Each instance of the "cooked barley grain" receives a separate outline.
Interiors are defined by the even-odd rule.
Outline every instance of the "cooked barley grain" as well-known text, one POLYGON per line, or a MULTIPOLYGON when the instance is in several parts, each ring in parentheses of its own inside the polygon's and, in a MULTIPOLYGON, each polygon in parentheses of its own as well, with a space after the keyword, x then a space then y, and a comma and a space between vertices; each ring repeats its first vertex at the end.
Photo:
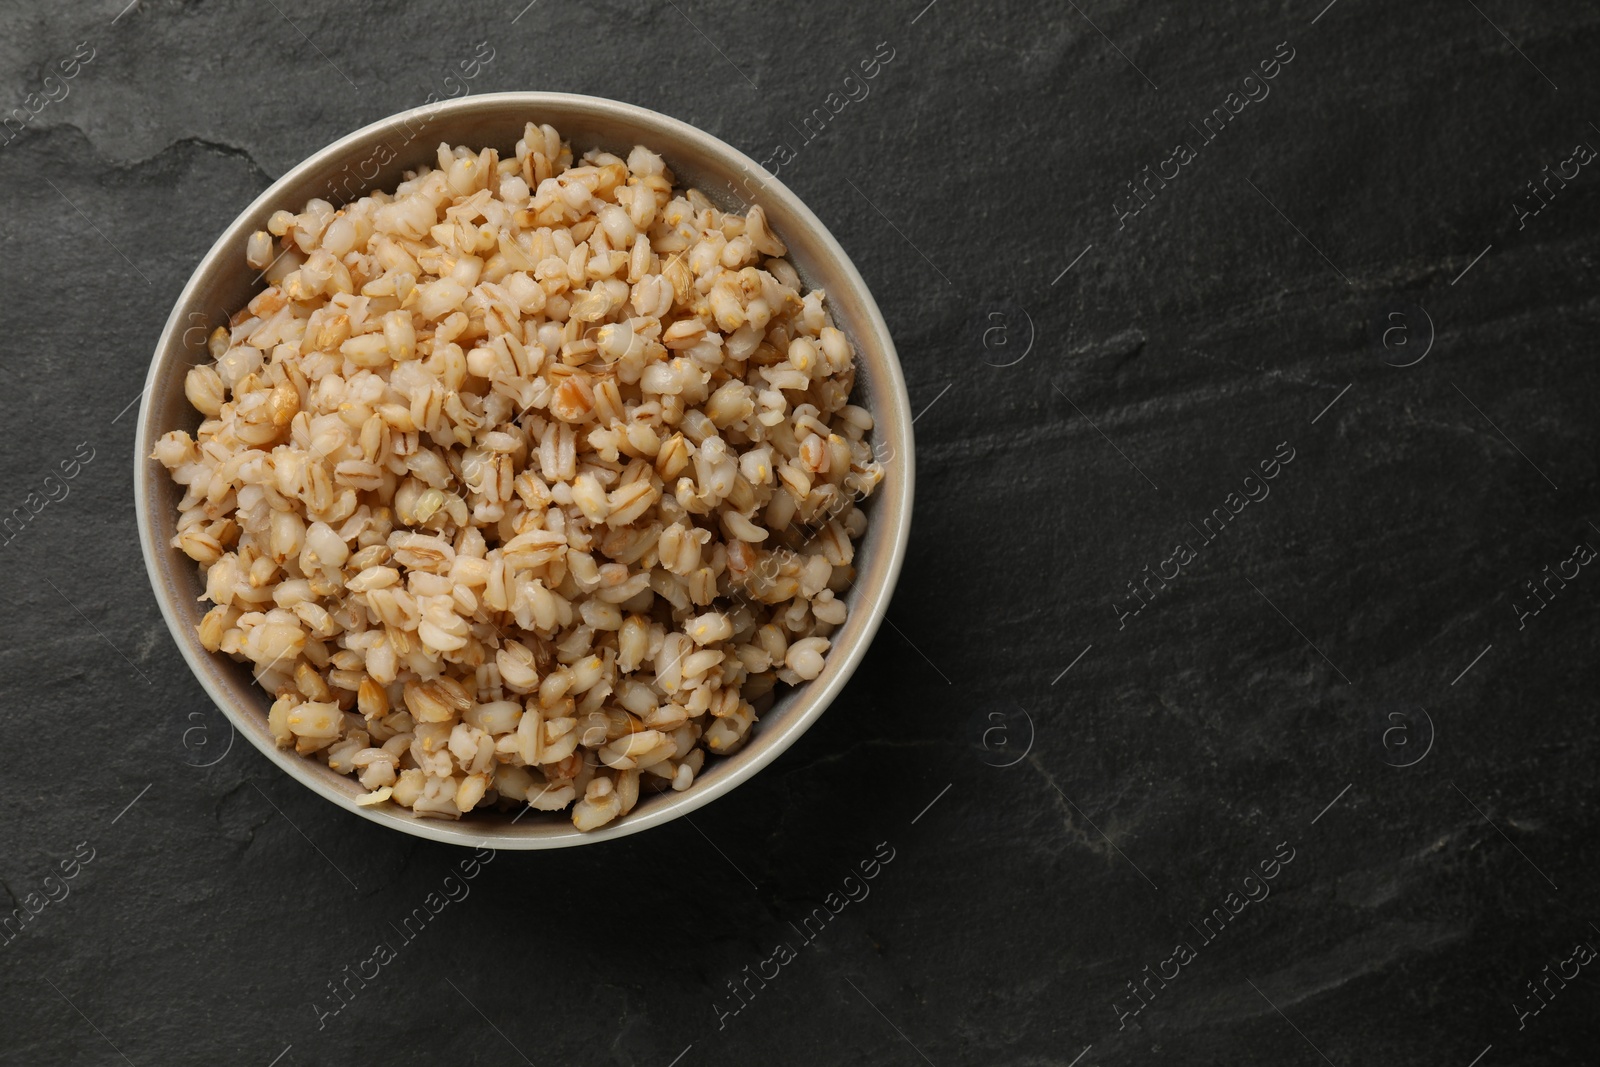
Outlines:
POLYGON ((641 145, 622 158, 594 150, 576 161, 554 128, 528 124, 513 157, 440 145, 436 163, 342 208, 314 199, 298 214, 280 210, 247 242, 246 261, 271 283, 207 341, 212 362, 189 370, 184 393, 204 418, 196 434, 171 430, 153 454, 184 489, 174 546, 198 562, 212 607, 197 626, 204 647, 248 662, 274 701, 267 722, 278 742, 362 782, 364 806, 391 801, 420 815, 453 818, 479 807, 569 809, 574 826, 588 831, 629 813, 643 788, 687 790, 711 754, 736 752, 779 683, 800 684, 821 674, 866 517, 855 507, 885 476, 868 443, 871 414, 848 403, 855 373, 849 340, 828 322, 821 290, 805 291, 759 206, 742 216, 717 210, 696 189, 676 190, 662 159, 641 145))

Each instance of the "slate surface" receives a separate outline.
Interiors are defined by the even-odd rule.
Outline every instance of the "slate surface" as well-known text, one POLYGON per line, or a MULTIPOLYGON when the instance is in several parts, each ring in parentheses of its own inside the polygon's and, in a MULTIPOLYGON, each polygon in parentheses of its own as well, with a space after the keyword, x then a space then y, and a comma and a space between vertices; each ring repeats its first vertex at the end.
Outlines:
POLYGON ((0 948, 0 1060, 7 1064, 1082 1064, 1593 1063, 1597 986, 1579 943, 1597 944, 1593 614, 1600 578, 1584 567, 1539 610, 1523 586, 1600 539, 1594 436, 1598 173, 1574 161, 1537 201, 1528 184, 1600 140, 1594 94, 1595 8, 1498 0, 1164 2, 804 4, 778 10, 707 1, 378 4, 95 2, 0 11, 0 106, 47 102, 0 146, 5 507, 22 506, 65 461, 70 489, 8 540, 0 686, 0 881, 13 902, 75 878, 0 948), (611 96, 680 116, 763 160, 785 141, 796 156, 781 174, 833 229, 871 283, 900 344, 920 435, 916 529, 890 621, 839 704, 772 769, 694 819, 598 848, 496 857, 468 882, 445 882, 463 854, 370 827, 290 783, 230 733, 179 659, 148 589, 135 538, 129 474, 134 402, 167 309, 214 236, 271 179, 336 136, 423 99, 484 40, 495 51, 470 90, 552 89, 611 96), (894 58, 807 144, 796 129, 882 41, 894 58), (337 1012, 329 989, 384 938, 397 954, 337 1012), (464 888, 409 942, 395 927, 449 884, 464 888), (860 895, 822 928, 800 926, 831 892, 860 895), (894 856, 869 883, 846 880, 876 853, 894 856), (1291 449, 1270 483, 1246 476, 1291 449), (1210 541, 1205 518, 1241 508, 1210 541), (1279 54, 1270 82, 1243 79, 1279 54))

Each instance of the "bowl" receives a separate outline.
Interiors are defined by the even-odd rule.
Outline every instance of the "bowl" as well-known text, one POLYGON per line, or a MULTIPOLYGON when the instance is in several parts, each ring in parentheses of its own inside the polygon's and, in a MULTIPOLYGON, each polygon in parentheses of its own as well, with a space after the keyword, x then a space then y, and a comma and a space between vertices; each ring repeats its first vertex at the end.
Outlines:
POLYGON ((271 185, 230 224, 196 267, 165 324, 148 373, 135 436, 134 477, 137 518, 144 560, 166 623, 190 668, 233 727, 287 775, 349 812, 395 830, 444 843, 510 849, 540 849, 595 843, 661 826, 721 797, 770 764, 817 720, 842 689, 865 653, 888 606, 906 549, 913 497, 913 440, 908 396, 889 329, 861 276, 828 230, 795 194, 746 155, 700 129, 644 108, 589 96, 526 92, 472 96, 405 111, 351 133, 310 156, 271 185), (633 812, 593 831, 577 831, 566 814, 537 812, 515 821, 508 813, 475 811, 454 822, 416 816, 392 803, 360 807, 361 784, 311 758, 278 748, 267 727, 270 696, 255 683, 247 665, 204 649, 197 636, 203 586, 196 563, 171 546, 181 492, 151 455, 159 436, 173 429, 195 430, 201 419, 184 398, 184 376, 189 366, 206 360, 206 335, 264 286, 245 262, 246 241, 278 209, 298 211, 315 196, 340 205, 375 189, 394 188, 406 170, 434 163, 439 142, 511 151, 528 121, 551 124, 572 144, 575 156, 597 146, 625 156, 632 145, 643 144, 662 156, 681 186, 695 186, 723 210, 760 203, 805 286, 825 288, 835 325, 847 334, 857 352, 856 401, 876 418, 872 440, 887 477, 863 506, 870 522, 855 554, 859 577, 847 596, 849 619, 835 634, 820 677, 781 693, 737 753, 710 760, 689 790, 641 796, 633 812))

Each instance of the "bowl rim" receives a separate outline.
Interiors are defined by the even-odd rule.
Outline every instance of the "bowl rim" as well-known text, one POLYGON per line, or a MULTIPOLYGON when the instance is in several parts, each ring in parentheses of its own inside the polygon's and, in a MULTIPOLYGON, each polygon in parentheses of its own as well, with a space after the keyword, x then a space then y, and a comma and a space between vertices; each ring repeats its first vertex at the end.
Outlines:
MULTIPOLYGON (((136 519, 147 576, 166 623, 189 669, 234 728, 291 778, 332 803, 367 820, 424 839, 457 845, 529 850, 594 844, 638 833, 683 817, 731 792, 774 761, 816 722, 849 681, 881 625, 903 564, 909 535, 914 487, 914 442, 908 393, 893 338, 869 287, 833 234, 800 197, 749 156, 699 127, 637 105, 583 94, 526 91, 477 94, 402 110, 356 129, 321 148, 282 174, 238 213, 201 258, 173 304, 154 351, 141 396, 133 453, 136 519), (871 587, 859 583, 853 611, 868 611, 865 627, 850 646, 829 649, 830 672, 793 694, 798 703, 765 735, 762 747, 714 778, 590 832, 535 823, 518 831, 514 819, 496 823, 439 820, 398 813, 390 804, 362 807, 315 772, 316 761, 278 746, 254 725, 255 709, 239 706, 209 669, 217 655, 202 648, 190 619, 182 618, 165 580, 173 569, 193 562, 157 541, 153 506, 156 477, 167 473, 149 454, 164 429, 154 426, 155 390, 180 351, 186 317, 204 280, 218 269, 262 208, 282 201, 290 187, 369 145, 367 140, 412 120, 424 120, 430 132, 448 138, 449 123, 486 107, 523 107, 534 119, 558 126, 561 118, 584 112, 592 119, 622 119, 660 133, 665 153, 711 160, 761 177, 761 192, 798 219, 822 252, 818 273, 843 282, 860 308, 859 332, 872 335, 882 360, 873 360, 875 430, 891 427, 895 476, 885 482, 871 522, 893 526, 879 550, 887 554, 886 564, 875 567, 871 587)), ((742 750, 720 760, 741 760, 742 750)))

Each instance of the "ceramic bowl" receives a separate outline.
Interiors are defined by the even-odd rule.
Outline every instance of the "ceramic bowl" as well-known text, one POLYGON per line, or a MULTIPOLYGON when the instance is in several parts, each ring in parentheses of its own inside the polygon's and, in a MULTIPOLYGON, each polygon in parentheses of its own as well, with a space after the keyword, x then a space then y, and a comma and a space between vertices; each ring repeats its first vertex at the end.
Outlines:
POLYGON ((140 409, 133 460, 137 518, 146 566, 164 617, 190 668, 233 727, 287 775, 347 811, 394 830, 442 842, 498 848, 535 849, 595 843, 657 827, 721 797, 768 766, 822 715, 860 663, 887 609, 906 549, 913 499, 913 441, 908 397, 892 338, 871 293, 838 242, 797 196, 748 157, 703 130, 637 106, 586 96, 529 92, 471 96, 404 112, 351 133, 311 155, 270 186, 231 223, 200 262, 173 308, 153 356, 140 409), (478 810, 455 822, 415 816, 395 805, 358 806, 361 784, 315 760, 278 747, 267 729, 268 694, 256 685, 246 665, 202 648, 195 628, 206 609, 198 566, 171 545, 181 493, 151 455, 158 437, 173 429, 195 430, 200 420, 183 395, 188 366, 206 361, 205 336, 265 285, 245 263, 246 240, 279 208, 298 212, 313 197, 344 204, 372 189, 394 188, 406 170, 434 161, 438 144, 492 146, 509 155, 528 121, 551 124, 570 142, 576 156, 596 146, 624 156, 639 143, 662 155, 681 186, 694 186, 725 210, 759 202, 806 286, 825 288, 834 322, 854 342, 858 364, 855 402, 873 412, 873 445, 886 470, 885 480, 864 505, 870 523, 855 557, 859 577, 847 596, 849 620, 834 634, 823 674, 807 684, 787 690, 763 713, 744 747, 728 757, 712 757, 688 791, 642 795, 633 812, 593 832, 577 832, 566 813, 527 812, 513 824, 511 814, 478 810))

